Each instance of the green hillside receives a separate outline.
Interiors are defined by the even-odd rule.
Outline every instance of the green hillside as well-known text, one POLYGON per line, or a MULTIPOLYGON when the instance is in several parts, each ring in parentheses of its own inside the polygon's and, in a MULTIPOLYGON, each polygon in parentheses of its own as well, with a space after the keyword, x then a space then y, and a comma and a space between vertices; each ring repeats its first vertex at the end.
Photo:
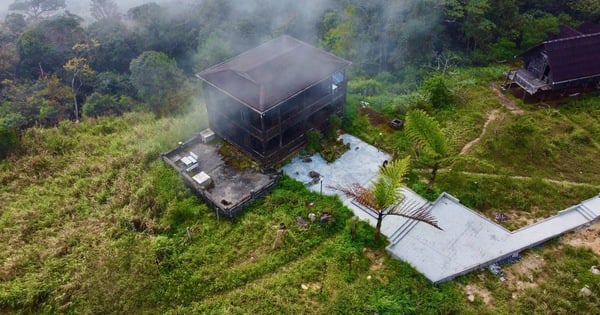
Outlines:
MULTIPOLYGON (((599 304, 595 296, 575 300, 579 289, 586 283, 594 291, 600 289, 589 271, 590 266, 600 264, 598 256, 587 249, 579 249, 556 243, 530 255, 543 255, 547 260, 535 272, 534 285, 523 292, 503 285, 497 277, 486 271, 460 278, 450 283, 434 286, 407 264, 392 259, 383 249, 384 244, 373 244, 372 228, 361 222, 355 239, 351 239, 352 215, 337 199, 308 192, 302 184, 284 177, 273 192, 231 221, 220 219, 185 188, 177 174, 159 159, 159 154, 206 125, 200 108, 189 114, 168 118, 157 118, 151 114, 133 113, 118 117, 88 119, 80 123, 64 121, 54 128, 31 128, 22 136, 22 145, 2 162, 0 177, 1 187, 0 248, 1 254, 0 311, 12 313, 66 312, 71 313, 314 313, 470 313, 561 310, 567 312, 596 309, 599 304), (316 209, 333 213, 335 219, 327 225, 311 224, 307 230, 294 225, 295 217, 311 210, 311 201, 316 209), (479 287, 493 296, 494 302, 487 304, 479 296, 473 304, 466 301, 465 286, 479 287), (278 226, 283 221, 289 228, 281 247, 273 248, 278 226), (533 300, 545 302, 532 306, 533 300)), ((442 177, 440 185, 455 185, 456 179, 442 177)), ((511 184, 510 177, 502 177, 511 184)))
MULTIPOLYGON (((506 217, 499 223, 511 231, 536 222, 600 193, 600 93, 596 74, 579 74, 567 89, 522 98, 518 89, 504 90, 508 71, 523 67, 523 54, 550 38, 592 38, 600 28, 600 2, 596 0, 567 1, 415 0, 334 0, 309 2, 277 0, 168 0, 127 6, 123 0, 85 0, 76 6, 65 0, 14 0, 4 8, 0 25, 0 314, 517 314, 600 314, 600 275, 595 274, 600 263, 600 222, 523 253, 521 261, 503 266, 504 280, 484 269, 436 286, 407 264, 391 258, 385 250, 386 241, 374 242, 374 228, 356 220, 337 198, 312 193, 302 184, 282 175, 276 188, 231 220, 220 218, 187 188, 176 172, 161 160, 161 155, 208 126, 200 81, 194 74, 285 34, 352 62, 343 72, 348 80, 344 118, 325 134, 329 138, 340 128, 396 158, 411 157, 407 186, 432 201, 444 190, 487 218, 506 217), (405 121, 408 113, 417 110, 427 119, 430 133, 443 150, 428 150, 405 130, 390 127, 390 121, 405 121), (325 211, 334 215, 329 224, 309 223, 308 228, 296 224, 296 216, 325 211), (278 231, 283 222, 287 232, 278 231)), ((331 144, 319 142, 320 132, 311 131, 310 144, 329 157, 336 156, 331 144)), ((594 58, 574 58, 577 68, 564 57, 565 70, 590 70, 594 58)))

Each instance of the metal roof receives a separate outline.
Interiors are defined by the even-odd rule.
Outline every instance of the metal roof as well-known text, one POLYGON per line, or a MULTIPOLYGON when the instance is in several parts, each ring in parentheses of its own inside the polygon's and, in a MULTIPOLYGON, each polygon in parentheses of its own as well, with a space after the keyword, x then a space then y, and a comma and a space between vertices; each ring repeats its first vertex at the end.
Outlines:
POLYGON ((600 26, 589 24, 584 24, 580 28, 576 29, 563 25, 560 28, 560 34, 554 39, 545 41, 523 53, 524 56, 531 55, 535 55, 541 53, 545 54, 547 60, 550 67, 549 80, 549 84, 558 84, 580 79, 600 76, 600 43, 600 26))
POLYGON ((546 52, 550 69, 551 82, 555 84, 572 80, 596 76, 600 76, 600 32, 595 34, 583 35, 549 41, 543 43, 545 52, 546 52))
POLYGON ((209 84, 260 112, 264 112, 298 93, 349 66, 350 62, 289 36, 285 35, 269 41, 222 63, 211 67, 197 74, 197 76, 209 84))

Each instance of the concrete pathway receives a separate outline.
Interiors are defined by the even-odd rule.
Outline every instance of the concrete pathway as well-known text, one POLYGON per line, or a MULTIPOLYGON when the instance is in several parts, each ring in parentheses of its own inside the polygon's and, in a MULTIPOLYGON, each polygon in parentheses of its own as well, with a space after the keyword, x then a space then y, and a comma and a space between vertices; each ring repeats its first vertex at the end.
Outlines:
POLYGON ((422 223, 418 223, 401 237, 393 239, 387 249, 393 256, 409 263, 422 273, 431 281, 435 283, 448 281, 458 276, 489 265, 557 237, 569 231, 585 226, 600 218, 600 197, 596 196, 577 205, 559 212, 554 216, 512 232, 459 203, 458 199, 444 192, 432 205, 432 213, 438 220, 444 231, 440 231, 422 223))
MULTIPOLYGON (((600 195, 560 212, 554 216, 534 224, 512 232, 461 204, 458 199, 444 192, 436 201, 430 204, 432 213, 437 219, 443 231, 438 230, 426 224, 396 216, 389 216, 384 219, 382 226, 382 234, 386 236, 391 243, 386 249, 393 256, 409 263, 434 283, 448 281, 458 276, 489 265, 493 263, 516 254, 523 250, 540 244, 567 232, 584 226, 600 218, 600 195)), ((312 162, 307 163, 297 158, 283 167, 283 171, 292 178, 308 184, 311 180, 308 172, 315 171, 322 175, 322 181, 312 185, 309 189, 327 194, 337 194, 354 214, 374 226, 376 221, 373 214, 329 186, 346 185, 357 182, 367 187, 377 174, 383 162, 392 158, 389 154, 379 151, 375 148, 350 135, 343 135, 343 141, 351 144, 351 150, 329 165, 318 155, 312 157, 312 162)), ((405 202, 429 203, 425 199, 409 189, 404 189, 405 202)))

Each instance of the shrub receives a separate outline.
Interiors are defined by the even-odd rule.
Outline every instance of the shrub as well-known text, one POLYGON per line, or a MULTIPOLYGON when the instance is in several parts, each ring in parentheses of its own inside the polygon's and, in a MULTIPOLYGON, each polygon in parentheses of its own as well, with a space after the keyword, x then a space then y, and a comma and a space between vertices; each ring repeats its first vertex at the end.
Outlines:
POLYGON ((591 139, 587 132, 584 130, 580 128, 576 128, 576 129, 572 131, 570 135, 573 142, 586 145, 591 143, 591 139))
POLYGON ((360 94, 364 97, 377 95, 381 90, 381 83, 380 83, 373 79, 357 79, 349 82, 348 85, 348 92, 355 94, 360 94))
POLYGON ((306 133, 307 142, 306 149, 312 152, 320 152, 322 148, 321 143, 322 135, 320 131, 316 130, 311 130, 306 133))
POLYGON ((447 86, 443 77, 441 76, 435 76, 426 80, 423 84, 421 88, 422 93, 426 94, 429 101, 433 106, 435 108, 441 108, 447 106, 453 105, 455 103, 454 96, 447 86))
POLYGON ((330 141, 335 141, 337 138, 337 133, 339 129, 340 129, 342 125, 342 121, 338 115, 332 114, 329 118, 329 124, 327 132, 327 140, 330 141))
POLYGON ((83 108, 83 112, 84 116, 91 117, 97 117, 107 115, 120 115, 124 113, 129 108, 130 98, 125 96, 118 97, 102 94, 100 94, 95 92, 89 96, 83 108))
POLYGON ((530 142, 532 137, 539 129, 531 118, 523 118, 519 117, 516 121, 508 125, 507 129, 508 133, 514 140, 514 144, 518 147, 524 148, 528 146, 530 142))
POLYGON ((10 149, 16 146, 17 142, 17 135, 16 130, 0 124, 0 157, 4 156, 9 150, 10 149))
POLYGON ((126 75, 112 72, 100 72, 96 77, 94 87, 94 91, 100 94, 119 95, 126 95, 132 97, 136 95, 135 89, 131 83, 126 75))

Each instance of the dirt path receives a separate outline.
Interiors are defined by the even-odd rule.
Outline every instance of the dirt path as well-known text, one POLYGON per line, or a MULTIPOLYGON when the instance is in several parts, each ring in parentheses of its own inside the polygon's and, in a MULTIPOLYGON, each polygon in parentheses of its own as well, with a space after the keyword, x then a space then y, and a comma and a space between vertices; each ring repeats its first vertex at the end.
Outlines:
MULTIPOLYGON (((490 178, 503 178, 507 177, 512 179, 523 180, 529 180, 533 179, 532 177, 516 175, 503 175, 487 173, 483 173, 463 171, 456 171, 454 172, 466 175, 485 177, 490 178)), ((563 185, 568 186, 583 186, 593 188, 600 188, 600 185, 598 185, 587 183, 576 182, 564 180, 560 180, 547 178, 541 178, 541 180, 545 182, 563 185)), ((416 169, 414 170, 420 173, 429 173, 432 171, 429 169, 416 169)), ((442 169, 438 169, 438 173, 448 172, 451 171, 447 168, 442 169)))
POLYGON ((488 118, 486 122, 485 122, 482 130, 479 136, 468 143, 462 148, 460 154, 464 154, 469 150, 470 150, 473 145, 477 143, 486 132, 488 127, 489 123, 496 119, 499 113, 499 109, 494 109, 488 114, 488 118))
POLYGON ((566 234, 561 238, 561 242, 567 244, 577 247, 586 247, 591 249, 596 255, 600 255, 600 237, 598 237, 600 234, 600 222, 596 222, 588 227, 583 228, 572 233, 566 234))
MULTIPOLYGON (((524 180, 530 180, 533 178, 531 177, 516 175, 509 176, 495 174, 483 173, 478 173, 472 172, 460 171, 460 173, 467 175, 471 175, 485 177, 495 178, 508 177, 513 179, 524 180)), ((592 184, 576 182, 563 180, 559 180, 546 178, 542 178, 541 180, 546 182, 564 185, 567 186, 584 186, 593 188, 597 188, 600 186, 592 184)), ((442 170, 445 171, 447 170, 442 170)))
POLYGON ((496 92, 497 95, 502 104, 504 104, 512 113, 517 114, 523 114, 524 112, 523 110, 519 109, 513 101, 509 99, 499 90, 499 86, 494 82, 490 82, 490 86, 494 92, 496 92))
MULTIPOLYGON (((496 93, 501 103, 509 109, 511 113, 515 114, 519 114, 519 115, 524 113, 524 111, 518 108, 514 102, 508 98, 499 90, 499 86, 495 82, 491 82, 490 85, 491 89, 496 93)), ((487 130, 487 127, 490 122, 496 119, 499 113, 499 109, 494 109, 488 114, 488 118, 483 127, 481 134, 470 142, 465 145, 461 150, 460 154, 464 154, 469 151, 474 144, 476 144, 487 130)))

